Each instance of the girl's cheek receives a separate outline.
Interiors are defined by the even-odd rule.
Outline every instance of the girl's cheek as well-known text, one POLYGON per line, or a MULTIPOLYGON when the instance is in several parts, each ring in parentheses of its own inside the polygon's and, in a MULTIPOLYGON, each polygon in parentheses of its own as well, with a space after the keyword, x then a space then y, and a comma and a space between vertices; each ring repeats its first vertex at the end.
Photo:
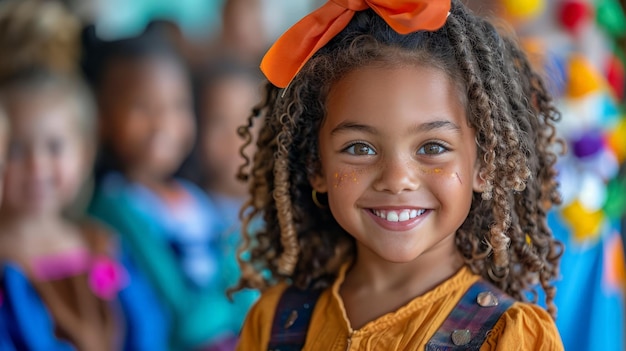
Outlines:
POLYGON ((466 184, 471 184, 470 180, 464 178, 464 173, 455 167, 420 167, 420 171, 422 174, 424 181, 429 182, 444 183, 448 186, 456 187, 457 186, 462 186, 466 184))
POLYGON ((368 175, 373 167, 352 167, 348 168, 342 168, 334 170, 330 173, 330 181, 331 187, 338 190, 340 189, 349 188, 355 185, 361 184, 368 176, 368 175))
POLYGON ((333 179, 332 177, 333 188, 338 189, 343 188, 352 184, 358 184, 359 180, 359 175, 356 170, 342 170, 333 172, 333 179))

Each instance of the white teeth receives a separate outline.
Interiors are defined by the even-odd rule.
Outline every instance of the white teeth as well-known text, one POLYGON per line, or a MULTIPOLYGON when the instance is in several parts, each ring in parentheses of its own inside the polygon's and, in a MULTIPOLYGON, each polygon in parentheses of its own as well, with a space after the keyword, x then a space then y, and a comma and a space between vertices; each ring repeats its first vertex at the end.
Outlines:
POLYGON ((405 209, 407 210, 396 211, 373 210, 373 213, 377 216, 391 222, 401 222, 409 220, 421 215, 427 211, 424 209, 417 210, 413 209, 405 209))
POLYGON ((394 211, 389 211, 387 214, 386 220, 392 222, 397 222, 399 221, 399 217, 397 213, 394 211))
POLYGON ((409 210, 404 210, 399 214, 398 219, 398 221, 405 221, 409 219, 410 219, 409 210))

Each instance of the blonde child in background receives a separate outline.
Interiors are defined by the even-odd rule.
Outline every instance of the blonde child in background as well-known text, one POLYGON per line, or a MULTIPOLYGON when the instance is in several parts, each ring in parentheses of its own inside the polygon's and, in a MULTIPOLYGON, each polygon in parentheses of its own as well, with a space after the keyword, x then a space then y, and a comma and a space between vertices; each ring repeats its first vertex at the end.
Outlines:
POLYGON ((0 100, 7 110, 11 131, 4 185, 4 200, 0 206, 0 259, 5 265, 2 288, 5 295, 0 311, 3 321, 10 327, 9 340, 19 350, 55 349, 52 345, 69 345, 78 350, 164 350, 166 323, 155 296, 129 260, 124 257, 109 232, 94 222, 73 223, 64 218, 63 211, 74 201, 82 184, 90 173, 94 149, 95 116, 88 91, 77 79, 48 72, 30 70, 1 83, 0 100))
POLYGON ((7 0, 0 3, 0 95, 0 104, 5 110, 10 127, 7 163, 2 166, 4 197, 0 209, 0 266, 2 270, 0 285, 0 350, 164 350, 166 320, 147 284, 105 228, 83 217, 79 224, 64 217, 67 207, 72 207, 85 180, 91 174, 95 143, 95 113, 91 95, 76 74, 79 54, 79 24, 59 3, 30 0, 7 0))
POLYGON ((114 227, 159 294, 161 302, 173 317, 169 346, 173 350, 189 350, 228 347, 236 337, 230 330, 231 305, 226 297, 220 274, 219 241, 224 226, 220 218, 211 217, 206 214, 215 213, 214 205, 201 189, 189 182, 174 176, 193 147, 196 127, 192 109, 192 98, 189 78, 180 57, 158 32, 148 31, 136 37, 109 42, 100 40, 91 27, 84 32, 86 51, 84 68, 98 98, 101 142, 100 158, 96 171, 96 190, 89 212, 114 227))
POLYGON ((556 314, 552 282, 557 276, 561 247, 546 225, 546 211, 559 200, 555 178, 554 125, 559 116, 539 76, 533 70, 513 39, 500 35, 488 21, 475 16, 458 0, 384 0, 340 1, 332 0, 287 31, 272 47, 260 65, 269 80, 264 99, 253 112, 264 119, 252 168, 247 172, 252 185, 244 225, 245 240, 241 286, 263 290, 263 294, 248 316, 241 335, 240 350, 436 350, 447 349, 494 350, 563 350, 553 319, 556 314), (547 311, 525 300, 537 288, 545 291, 547 311), (267 229, 250 234, 247 224, 262 215, 267 229))

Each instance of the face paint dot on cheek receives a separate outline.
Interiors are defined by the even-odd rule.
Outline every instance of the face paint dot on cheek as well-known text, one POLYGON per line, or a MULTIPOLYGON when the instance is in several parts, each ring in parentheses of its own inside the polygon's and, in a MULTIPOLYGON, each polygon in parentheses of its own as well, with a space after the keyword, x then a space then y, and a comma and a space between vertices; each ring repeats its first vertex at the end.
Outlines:
POLYGON ((343 185, 344 181, 350 180, 354 183, 358 183, 357 173, 362 173, 362 169, 358 171, 354 171, 339 174, 341 173, 336 172, 334 175, 335 181, 334 188, 337 188, 343 185))
MULTIPOLYGON (((430 174, 435 175, 442 176, 446 175, 451 179, 456 179, 463 186, 463 182, 459 174, 459 172, 454 172, 450 173, 444 172, 444 169, 440 168, 434 168, 430 169, 426 168, 420 168, 420 170, 423 174, 432 175, 430 174)), ((444 178, 439 178, 442 179, 446 179, 444 178)))
POLYGON ((439 174, 443 173, 443 169, 441 168, 435 168, 431 169, 423 168, 420 167, 420 171, 425 174, 439 174))

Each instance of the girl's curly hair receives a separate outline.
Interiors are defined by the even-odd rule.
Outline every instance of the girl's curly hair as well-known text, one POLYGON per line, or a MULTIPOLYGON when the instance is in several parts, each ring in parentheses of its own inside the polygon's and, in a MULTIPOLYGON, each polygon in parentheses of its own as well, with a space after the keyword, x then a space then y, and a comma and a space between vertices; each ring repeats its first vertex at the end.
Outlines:
POLYGON ((325 102, 330 86, 348 72, 368 64, 405 65, 409 64, 434 66, 447 73, 464 93, 461 98, 465 104, 469 123, 475 131, 481 175, 487 184, 482 194, 475 193, 469 215, 456 234, 456 244, 469 267, 518 300, 537 300, 536 285, 544 290, 548 311, 555 317, 556 309, 553 303, 555 289, 550 283, 558 276, 558 264, 563 248, 553 237, 546 223, 546 213, 551 206, 560 202, 554 167, 557 157, 555 147, 560 143, 555 134, 555 123, 560 117, 541 78, 531 67, 525 55, 514 40, 501 35, 489 21, 473 15, 459 0, 453 0, 450 14, 444 26, 435 32, 422 31, 406 35, 399 35, 371 10, 358 12, 344 30, 309 60, 287 89, 281 90, 268 83, 264 100, 254 108, 247 126, 241 127, 239 133, 250 144, 253 138, 249 130, 255 119, 264 115, 264 124, 256 142, 258 149, 251 163, 247 158, 239 176, 249 180, 251 197, 242 210, 244 241, 239 253, 243 273, 237 289, 248 288, 263 289, 284 280, 301 287, 323 288, 331 284, 342 264, 353 257, 355 250, 354 239, 339 226, 328 209, 319 209, 312 201, 309 179, 319 171, 318 131, 325 114, 325 102), (267 227, 251 234, 248 226, 254 218, 262 216, 267 227))

